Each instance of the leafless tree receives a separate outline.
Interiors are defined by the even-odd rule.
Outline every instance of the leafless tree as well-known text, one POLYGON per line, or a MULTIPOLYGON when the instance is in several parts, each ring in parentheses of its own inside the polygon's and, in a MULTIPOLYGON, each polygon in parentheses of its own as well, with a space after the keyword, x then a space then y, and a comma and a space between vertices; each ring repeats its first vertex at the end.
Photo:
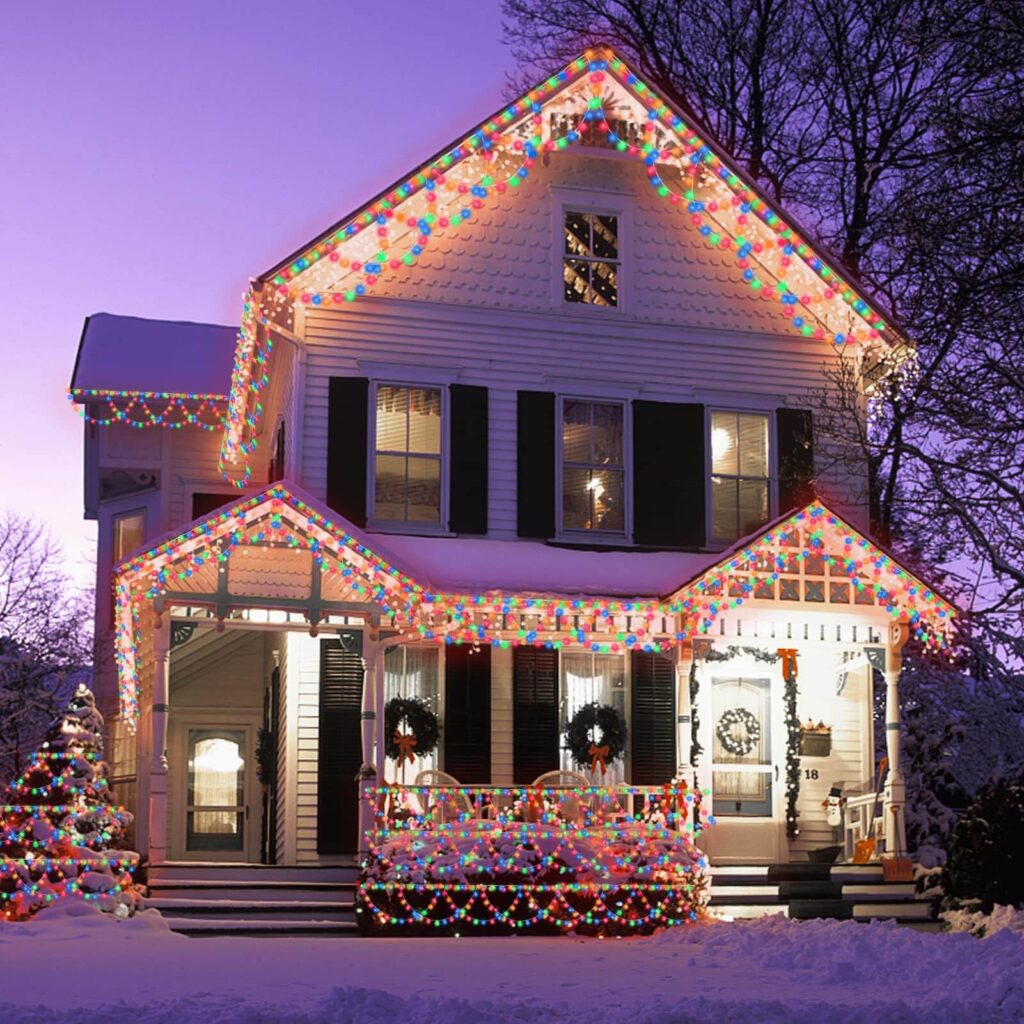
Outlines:
POLYGON ((505 0, 506 30, 517 56, 545 69, 600 41, 613 44, 661 89, 707 126, 775 199, 785 204, 864 282, 912 341, 917 359, 897 374, 879 378, 876 365, 843 358, 822 387, 829 395, 815 424, 821 452, 853 469, 867 465, 873 530, 879 538, 940 568, 960 605, 972 609, 972 629, 964 634, 978 675, 1024 660, 1024 343, 1019 326, 1024 314, 1024 4, 1010 0, 562 0, 505 0), (865 388, 873 394, 865 417, 865 388))
POLYGON ((64 704, 69 686, 82 678, 90 663, 91 609, 87 596, 78 591, 65 570, 62 553, 40 524, 19 515, 0 512, 0 774, 16 775, 23 759, 64 704))

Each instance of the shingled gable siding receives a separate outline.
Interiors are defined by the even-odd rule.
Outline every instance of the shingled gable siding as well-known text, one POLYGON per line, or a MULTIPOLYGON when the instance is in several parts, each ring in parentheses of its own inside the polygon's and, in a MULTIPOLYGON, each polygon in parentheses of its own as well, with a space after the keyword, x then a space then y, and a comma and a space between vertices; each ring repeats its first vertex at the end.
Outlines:
POLYGON ((457 376, 458 383, 488 387, 489 436, 488 532, 492 537, 517 537, 517 391, 542 391, 622 399, 625 394, 647 401, 737 406, 745 397, 765 412, 796 401, 822 385, 821 364, 835 357, 827 344, 799 336, 771 304, 754 298, 734 266, 734 257, 708 247, 689 227, 688 221, 654 194, 641 170, 624 161, 559 155, 532 170, 529 187, 495 198, 458 232, 434 239, 414 265, 376 284, 373 296, 336 308, 305 306, 295 326, 307 345, 302 484, 317 496, 326 496, 329 379, 338 376, 359 376, 374 361, 407 368, 402 378, 415 381, 417 371, 457 376), (547 184, 575 184, 632 193, 634 238, 632 266, 622 268, 633 279, 630 311, 570 308, 554 303, 552 281, 560 267, 547 184))

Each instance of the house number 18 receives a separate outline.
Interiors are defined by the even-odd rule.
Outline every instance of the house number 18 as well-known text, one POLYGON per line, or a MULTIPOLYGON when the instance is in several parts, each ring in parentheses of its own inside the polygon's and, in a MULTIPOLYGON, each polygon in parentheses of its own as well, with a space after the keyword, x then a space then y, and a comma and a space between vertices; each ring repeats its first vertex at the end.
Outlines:
POLYGON ((809 780, 817 780, 819 777, 819 769, 805 769, 805 778, 809 780))

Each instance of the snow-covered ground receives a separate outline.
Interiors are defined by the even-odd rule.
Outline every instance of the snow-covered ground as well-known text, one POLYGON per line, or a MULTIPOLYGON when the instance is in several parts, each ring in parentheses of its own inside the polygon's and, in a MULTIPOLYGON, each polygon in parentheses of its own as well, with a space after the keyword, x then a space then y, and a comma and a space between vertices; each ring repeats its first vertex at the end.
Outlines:
POLYGON ((28 924, 0 925, 0 1020, 6 1024, 309 1024, 395 1024, 498 1024, 502 1022, 596 1024, 617 1021, 644 1024, 811 1022, 818 1024, 907 1024, 969 1021, 981 1024, 1024 1020, 1024 938, 1008 928, 980 941, 965 933, 933 936, 878 923, 794 922, 775 917, 747 923, 714 923, 678 929, 649 938, 610 940, 513 937, 461 939, 190 939, 171 934, 153 910, 123 923, 70 903, 45 912, 28 924))

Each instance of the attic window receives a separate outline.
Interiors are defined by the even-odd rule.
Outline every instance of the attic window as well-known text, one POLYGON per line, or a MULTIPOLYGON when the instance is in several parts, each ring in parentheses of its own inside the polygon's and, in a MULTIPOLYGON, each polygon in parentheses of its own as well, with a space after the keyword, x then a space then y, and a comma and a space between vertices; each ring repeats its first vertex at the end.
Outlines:
POLYGON ((619 250, 619 234, 618 217, 613 214, 570 211, 564 213, 564 234, 563 267, 564 297, 566 302, 613 307, 618 306, 619 250))

